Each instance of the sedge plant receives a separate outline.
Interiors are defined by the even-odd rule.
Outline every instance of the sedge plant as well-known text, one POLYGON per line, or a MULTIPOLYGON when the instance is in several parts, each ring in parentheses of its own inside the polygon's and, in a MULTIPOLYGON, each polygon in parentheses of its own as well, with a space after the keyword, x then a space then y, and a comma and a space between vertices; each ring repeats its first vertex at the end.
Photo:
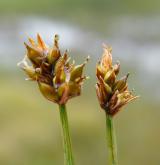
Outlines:
POLYGON ((120 63, 118 62, 114 65, 112 65, 112 48, 105 45, 103 45, 104 50, 101 61, 98 62, 96 69, 96 74, 98 81, 96 85, 96 89, 97 95, 101 108, 105 111, 106 121, 107 142, 108 150, 108 164, 111 165, 118 165, 117 150, 116 140, 114 124, 113 119, 115 115, 119 112, 122 107, 131 101, 136 99, 138 97, 133 95, 131 91, 128 90, 128 86, 127 81, 129 74, 125 76, 118 80, 117 81, 117 76, 120 70, 120 63))
POLYGON ((83 75, 84 66, 85 66, 89 58, 86 59, 84 63, 79 65, 75 65, 75 62, 70 63, 70 59, 66 50, 62 56, 58 42, 59 38, 58 35, 55 35, 53 48, 48 47, 42 39, 38 33, 37 35, 37 43, 31 38, 29 38, 29 43, 24 43, 27 50, 24 59, 20 62, 18 64, 25 72, 28 76, 27 80, 31 80, 37 82, 39 87, 40 91, 45 98, 54 103, 58 104, 59 108, 60 116, 62 127, 62 132, 63 137, 65 165, 74 165, 74 162, 72 150, 70 134, 69 129, 67 113, 66 108, 66 104, 69 99, 80 95, 83 82, 87 77, 83 75))

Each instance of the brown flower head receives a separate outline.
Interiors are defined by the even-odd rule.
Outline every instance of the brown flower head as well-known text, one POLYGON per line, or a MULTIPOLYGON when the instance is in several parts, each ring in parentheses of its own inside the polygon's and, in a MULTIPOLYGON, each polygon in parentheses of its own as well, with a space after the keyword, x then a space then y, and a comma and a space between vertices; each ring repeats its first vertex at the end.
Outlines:
POLYGON ((62 56, 61 54, 58 43, 58 39, 59 39, 58 35, 55 35, 54 41, 54 45, 51 49, 46 45, 39 34, 37 34, 37 44, 33 39, 29 38, 29 44, 24 43, 26 47, 27 51, 27 52, 24 59, 20 62, 18 64, 26 73, 28 77, 27 80, 32 80, 37 82, 40 90, 44 97, 53 102, 60 104, 65 104, 70 98, 81 95, 80 94, 83 81, 88 77, 84 76, 83 75, 83 69, 89 58, 89 56, 83 64, 79 65, 75 65, 75 63, 69 63, 70 59, 68 56, 68 52, 66 50, 62 56), (27 59, 32 64, 30 65, 29 66, 27 59))
POLYGON ((119 72, 120 68, 120 63, 118 62, 114 65, 112 65, 112 56, 111 51, 112 53, 112 48, 105 45, 104 46, 104 50, 101 61, 97 64, 96 70, 96 74, 98 81, 96 85, 96 90, 98 98, 100 105, 106 112, 108 114, 112 116, 114 116, 120 109, 121 108, 129 102, 137 98, 137 96, 133 96, 132 91, 131 93, 128 89, 127 79, 129 75, 130 74, 128 74, 119 80, 116 80, 116 78, 119 72))

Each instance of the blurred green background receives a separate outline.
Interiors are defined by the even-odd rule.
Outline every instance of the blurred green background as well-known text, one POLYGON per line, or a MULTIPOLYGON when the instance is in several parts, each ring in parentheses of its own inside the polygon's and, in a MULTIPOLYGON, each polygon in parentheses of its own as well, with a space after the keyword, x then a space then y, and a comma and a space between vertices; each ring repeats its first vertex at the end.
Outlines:
POLYGON ((121 0, 117 1, 113 0, 53 0, 37 1, 30 0, 26 1, 20 0, 0 0, 0 165, 63 165, 63 148, 61 140, 61 128, 59 117, 58 106, 44 99, 41 95, 35 83, 24 81, 24 73, 15 64, 22 59, 25 53, 25 49, 23 43, 29 36, 36 38, 36 33, 39 32, 48 44, 52 44, 54 34, 58 33, 60 36, 60 45, 62 50, 69 49, 71 57, 79 64, 89 54, 91 59, 86 69, 86 74, 91 77, 84 85, 82 95, 70 101, 67 106, 76 164, 79 165, 105 165, 107 161, 107 153, 105 127, 105 117, 104 113, 100 108, 96 96, 94 86, 96 82, 95 73, 95 66, 102 53, 102 42, 113 46, 113 59, 121 61, 121 75, 131 72, 131 76, 129 80, 130 88, 135 89, 135 93, 141 96, 141 98, 125 107, 115 118, 116 131, 117 135, 119 165, 160 165, 160 90, 159 86, 160 78, 160 12, 159 8, 160 4, 160 0, 145 1, 147 0, 121 0))

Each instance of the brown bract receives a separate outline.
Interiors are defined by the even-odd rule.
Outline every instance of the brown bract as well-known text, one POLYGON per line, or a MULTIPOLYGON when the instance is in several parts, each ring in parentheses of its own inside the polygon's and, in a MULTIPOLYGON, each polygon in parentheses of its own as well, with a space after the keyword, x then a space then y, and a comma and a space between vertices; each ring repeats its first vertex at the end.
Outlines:
POLYGON ((40 90, 44 97, 53 102, 60 104, 65 104, 70 98, 81 95, 80 94, 83 81, 86 79, 86 76, 83 76, 83 71, 85 64, 88 62, 89 56, 83 64, 79 65, 75 65, 75 63, 74 62, 70 63, 70 58, 68 57, 68 53, 66 50, 62 56, 61 52, 59 48, 58 41, 59 37, 56 34, 54 40, 54 44, 51 48, 46 45, 39 34, 37 34, 37 44, 33 39, 29 38, 29 44, 25 43, 24 43, 26 47, 27 51, 27 52, 24 59, 20 62, 18 64, 26 73, 28 77, 27 80, 32 80, 37 82, 40 90), (29 61, 31 65, 28 64, 29 61))
POLYGON ((114 65, 112 65, 112 48, 105 45, 103 45, 104 52, 103 53, 101 61, 97 64, 96 70, 96 74, 98 81, 96 85, 96 89, 97 95, 100 105, 106 112, 108 114, 112 116, 113 116, 125 105, 131 101, 137 98, 139 96, 133 96, 132 92, 128 90, 127 77, 128 79, 129 74, 123 77, 119 80, 116 79, 120 69, 120 63, 118 62, 114 65))

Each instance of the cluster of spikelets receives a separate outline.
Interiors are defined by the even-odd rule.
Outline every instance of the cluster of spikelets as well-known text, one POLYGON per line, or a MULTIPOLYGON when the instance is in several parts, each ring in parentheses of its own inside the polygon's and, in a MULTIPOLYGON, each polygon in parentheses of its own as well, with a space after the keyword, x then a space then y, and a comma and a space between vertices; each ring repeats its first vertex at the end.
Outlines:
MULTIPOLYGON (((58 43, 58 35, 55 35, 53 48, 49 48, 42 39, 38 33, 37 36, 37 44, 33 39, 29 38, 29 44, 24 43, 26 47, 27 52, 24 58, 18 65, 25 71, 28 76, 27 80, 32 80, 37 82, 40 90, 43 95, 49 100, 56 103, 60 104, 64 104, 71 98, 80 95, 83 81, 88 77, 83 76, 83 70, 85 65, 89 59, 89 56, 84 63, 80 65, 75 65, 74 60, 70 65, 70 59, 66 50, 62 56, 58 43), (30 63, 31 65, 27 64, 30 63)), ((119 80, 116 79, 120 69, 120 64, 118 63, 112 66, 112 51, 111 47, 104 46, 104 50, 101 61, 97 65, 96 69, 96 73, 98 80, 96 87, 97 94, 101 107, 105 110, 107 114, 113 116, 125 105, 129 102, 137 98, 137 96, 133 96, 132 92, 128 90, 127 77, 128 79, 129 74, 128 74, 119 80)))
POLYGON ((120 109, 122 107, 128 103, 129 102, 137 98, 137 96, 133 96, 132 92, 128 90, 127 77, 128 79, 129 74, 128 74, 119 80, 116 80, 116 78, 119 72, 120 68, 120 64, 119 62, 112 66, 112 56, 111 51, 112 53, 112 48, 104 45, 104 52, 101 60, 97 65, 96 71, 96 75, 98 80, 98 82, 96 85, 96 90, 99 102, 101 106, 106 112, 108 114, 112 116, 114 116, 120 109))
POLYGON ((17 64, 24 70, 28 76, 27 80, 32 80, 37 82, 40 90, 43 95, 49 100, 56 103, 60 104, 64 104, 71 98, 77 96, 79 96, 81 92, 81 87, 83 82, 87 77, 83 75, 83 69, 89 58, 89 56, 83 64, 79 65, 75 65, 74 60, 71 64, 69 63, 70 59, 68 56, 68 54, 66 50, 62 56, 61 54, 58 43, 58 35, 55 35, 54 42, 54 44, 52 48, 50 48, 46 45, 38 33, 37 38, 37 44, 33 39, 29 38, 29 44, 24 43, 26 47, 27 51, 27 54, 26 54, 24 59, 19 63, 17 64), (29 61, 31 65, 28 64, 29 61))

